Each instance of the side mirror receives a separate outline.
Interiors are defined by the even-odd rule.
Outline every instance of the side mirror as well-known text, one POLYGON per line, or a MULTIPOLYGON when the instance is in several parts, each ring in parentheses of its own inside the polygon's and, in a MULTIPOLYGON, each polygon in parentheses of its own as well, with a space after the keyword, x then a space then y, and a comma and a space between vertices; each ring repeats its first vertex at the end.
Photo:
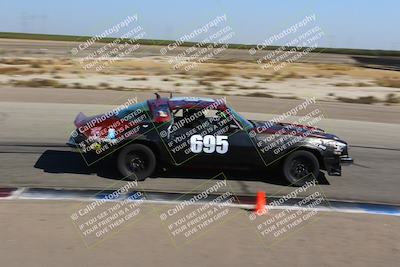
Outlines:
POLYGON ((229 126, 229 130, 230 132, 235 131, 240 128, 235 124, 230 124, 229 126))
POLYGON ((167 131, 167 137, 169 140, 170 136, 172 127, 172 123, 168 126, 167 131))

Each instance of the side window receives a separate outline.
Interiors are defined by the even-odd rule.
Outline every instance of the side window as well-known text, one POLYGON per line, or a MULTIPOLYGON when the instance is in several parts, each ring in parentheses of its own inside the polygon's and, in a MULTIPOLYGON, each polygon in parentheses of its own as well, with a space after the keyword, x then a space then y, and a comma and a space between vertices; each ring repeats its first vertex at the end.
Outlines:
POLYGON ((183 109, 178 109, 173 111, 173 115, 175 120, 179 120, 183 118, 183 109))
POLYGON ((174 124, 179 126, 181 128, 194 128, 206 120, 205 111, 202 109, 178 109, 173 111, 174 120, 174 124))
POLYGON ((213 119, 217 117, 218 117, 219 111, 217 110, 205 110, 205 112, 204 113, 206 118, 210 118, 213 119))
POLYGON ((240 130, 241 128, 239 123, 234 118, 231 113, 227 110, 221 111, 217 110, 216 112, 215 110, 215 116, 213 116, 212 121, 213 125, 215 125, 219 128, 224 129, 225 132, 231 134, 236 132, 240 130))
POLYGON ((118 112, 117 117, 124 120, 129 121, 141 121, 150 122, 151 120, 151 113, 149 112, 149 108, 146 102, 142 102, 135 104, 128 107, 118 112))

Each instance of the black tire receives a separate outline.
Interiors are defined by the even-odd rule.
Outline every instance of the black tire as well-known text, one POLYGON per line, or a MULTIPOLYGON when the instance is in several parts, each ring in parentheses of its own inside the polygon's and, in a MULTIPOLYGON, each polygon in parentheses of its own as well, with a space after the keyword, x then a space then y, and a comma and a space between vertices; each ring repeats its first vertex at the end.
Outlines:
POLYGON ((148 147, 144 145, 140 144, 132 144, 123 148, 118 155, 117 160, 117 166, 119 171, 125 180, 134 180, 143 181, 153 173, 156 167, 156 158, 152 150, 148 147))
POLYGON ((315 155, 310 152, 302 150, 297 150, 285 158, 282 168, 283 174, 286 180, 291 184, 296 186, 300 186, 304 185, 307 181, 311 181, 319 176, 320 168, 318 160, 315 155))

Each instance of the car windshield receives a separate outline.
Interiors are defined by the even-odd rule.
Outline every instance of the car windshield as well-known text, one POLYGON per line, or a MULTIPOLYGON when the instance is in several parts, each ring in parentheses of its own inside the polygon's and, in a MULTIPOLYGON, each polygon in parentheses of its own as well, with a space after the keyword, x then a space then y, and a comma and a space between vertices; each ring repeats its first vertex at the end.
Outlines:
POLYGON ((228 110, 234 117, 236 121, 240 124, 242 128, 246 130, 249 129, 253 127, 252 123, 237 112, 230 106, 228 106, 228 110))

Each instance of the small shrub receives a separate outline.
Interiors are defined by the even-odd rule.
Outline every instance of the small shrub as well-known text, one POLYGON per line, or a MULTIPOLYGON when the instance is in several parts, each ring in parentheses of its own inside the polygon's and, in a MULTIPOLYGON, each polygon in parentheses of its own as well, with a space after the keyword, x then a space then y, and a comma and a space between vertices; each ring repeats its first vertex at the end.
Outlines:
POLYGON ((362 82, 358 82, 354 84, 354 86, 359 87, 368 87, 373 86, 371 84, 362 82))
POLYGON ((143 81, 148 79, 145 77, 133 77, 128 80, 130 81, 143 81))
POLYGON ((210 82, 206 80, 198 80, 199 85, 206 86, 211 86, 212 85, 211 82, 210 82))
POLYGON ((40 64, 36 62, 34 63, 33 63, 30 65, 32 69, 33 68, 42 68, 42 64, 41 66, 40 64))
POLYGON ((354 86, 350 83, 341 82, 339 83, 335 83, 334 86, 341 87, 349 87, 354 86))
POLYGON ((391 93, 389 94, 387 94, 386 97, 385 102, 388 103, 396 104, 400 103, 400 97, 395 95, 396 94, 391 93))
POLYGON ((302 79, 306 77, 295 72, 288 72, 290 73, 284 74, 280 77, 285 78, 298 79, 302 79))
POLYGON ((104 88, 108 88, 111 86, 107 83, 103 82, 99 84, 98 87, 104 88))
POLYGON ((337 100, 342 102, 349 103, 367 104, 372 104, 380 102, 378 99, 373 96, 364 96, 366 97, 361 97, 354 99, 355 98, 337 97, 337 100))
POLYGON ((23 87, 56 87, 56 88, 60 86, 60 83, 57 81, 49 79, 30 79, 32 80, 24 81, 13 81, 14 86, 23 87))
POLYGON ((270 94, 261 92, 255 92, 251 93, 248 93, 247 96, 254 97, 263 97, 270 98, 274 98, 274 96, 270 94))

